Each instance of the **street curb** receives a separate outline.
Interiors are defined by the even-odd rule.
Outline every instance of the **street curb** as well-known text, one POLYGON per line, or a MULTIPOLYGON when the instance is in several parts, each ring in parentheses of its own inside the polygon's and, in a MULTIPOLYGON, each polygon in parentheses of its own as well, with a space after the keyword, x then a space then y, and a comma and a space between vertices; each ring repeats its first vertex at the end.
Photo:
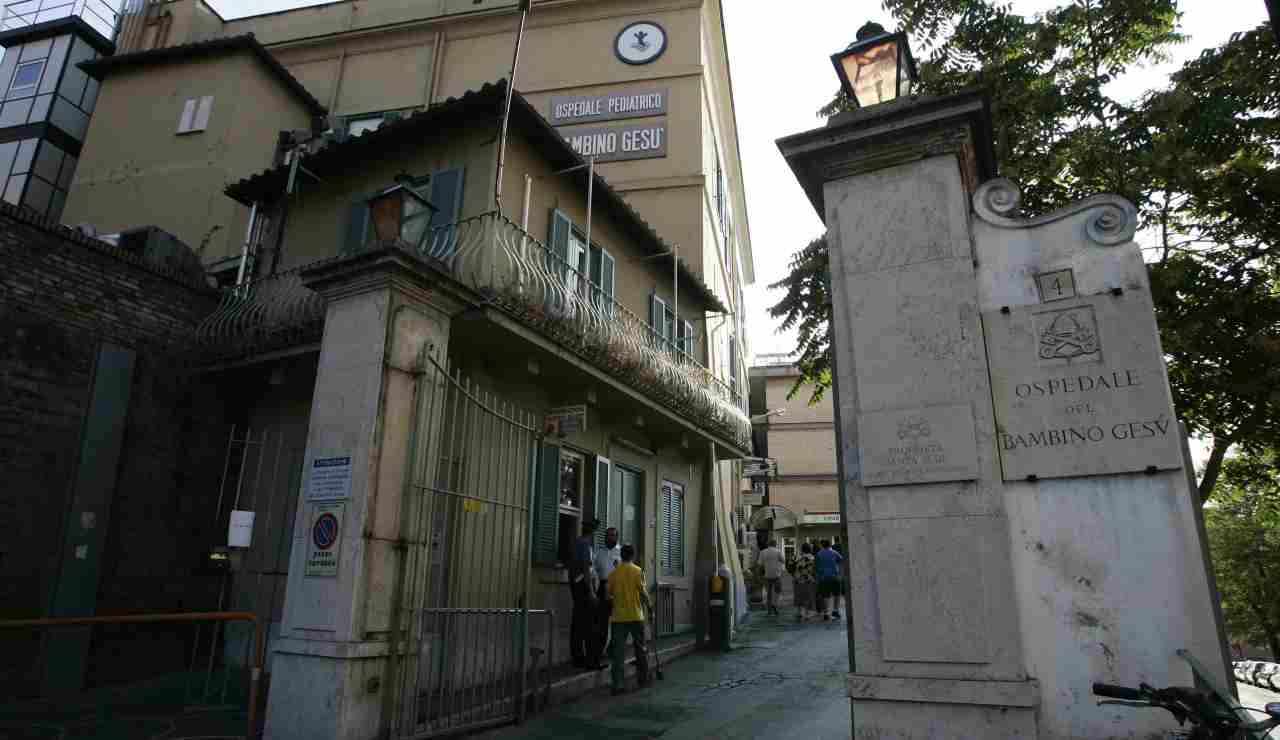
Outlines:
MULTIPOLYGON (((597 671, 588 671, 552 682, 549 703, 544 707, 539 705, 539 712, 546 708, 566 703, 590 693, 598 689, 609 688, 611 684, 610 670, 605 669, 597 671)), ((695 641, 690 640, 659 650, 658 654, 662 664, 666 665, 669 661, 682 657, 696 651, 699 647, 695 641)), ((631 678, 635 676, 634 658, 627 660, 625 678, 631 678)))

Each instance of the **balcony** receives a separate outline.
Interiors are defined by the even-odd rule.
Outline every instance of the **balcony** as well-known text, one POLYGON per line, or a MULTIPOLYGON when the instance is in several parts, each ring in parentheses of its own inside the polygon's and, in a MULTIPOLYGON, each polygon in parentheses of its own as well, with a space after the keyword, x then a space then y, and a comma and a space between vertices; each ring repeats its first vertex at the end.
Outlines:
MULTIPOLYGON (((492 212, 424 232, 416 244, 405 244, 480 295, 483 301, 564 347, 577 356, 706 429, 712 430, 745 449, 750 447, 751 426, 740 397, 696 359, 591 283, 588 278, 510 220, 492 212)), ((196 329, 196 352, 207 362, 320 341, 325 308, 323 299, 302 285, 299 269, 230 289, 217 309, 196 329)))

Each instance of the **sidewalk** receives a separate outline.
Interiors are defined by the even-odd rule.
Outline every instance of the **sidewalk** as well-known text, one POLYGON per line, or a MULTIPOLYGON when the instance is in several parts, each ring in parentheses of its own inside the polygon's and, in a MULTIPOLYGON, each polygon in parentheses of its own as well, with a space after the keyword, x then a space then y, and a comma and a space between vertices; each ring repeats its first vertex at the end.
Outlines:
POLYGON ((728 654, 700 651, 663 666, 665 679, 638 691, 634 679, 628 679, 628 692, 618 697, 610 696, 607 685, 583 697, 534 716, 525 725, 501 728, 478 736, 485 738, 606 738, 610 740, 638 740, 642 738, 764 738, 797 737, 807 740, 848 739, 851 729, 850 710, 844 683, 848 668, 845 622, 795 622, 795 610, 784 606, 781 617, 769 617, 753 611, 749 624, 739 631, 734 650, 728 654))

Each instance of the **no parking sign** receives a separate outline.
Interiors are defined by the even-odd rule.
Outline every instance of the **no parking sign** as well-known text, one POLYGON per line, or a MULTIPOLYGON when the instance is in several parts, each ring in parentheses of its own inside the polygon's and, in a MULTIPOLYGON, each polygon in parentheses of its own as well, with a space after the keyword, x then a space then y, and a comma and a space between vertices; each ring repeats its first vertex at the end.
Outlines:
POLYGON ((310 525, 307 530, 308 552, 305 570, 305 576, 337 576, 345 502, 314 503, 311 510, 310 525))

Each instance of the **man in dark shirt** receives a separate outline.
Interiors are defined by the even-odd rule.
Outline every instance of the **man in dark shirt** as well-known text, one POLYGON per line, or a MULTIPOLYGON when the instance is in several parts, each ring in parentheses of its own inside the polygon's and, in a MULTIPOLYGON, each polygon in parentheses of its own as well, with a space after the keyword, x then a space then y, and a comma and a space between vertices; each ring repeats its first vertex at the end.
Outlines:
POLYGON ((596 580, 592 563, 594 534, 599 522, 594 519, 583 523, 582 535, 574 541, 573 558, 567 569, 573 602, 570 641, 570 648, 573 665, 586 669, 597 670, 606 667, 598 663, 600 652, 597 635, 596 620, 596 580))

